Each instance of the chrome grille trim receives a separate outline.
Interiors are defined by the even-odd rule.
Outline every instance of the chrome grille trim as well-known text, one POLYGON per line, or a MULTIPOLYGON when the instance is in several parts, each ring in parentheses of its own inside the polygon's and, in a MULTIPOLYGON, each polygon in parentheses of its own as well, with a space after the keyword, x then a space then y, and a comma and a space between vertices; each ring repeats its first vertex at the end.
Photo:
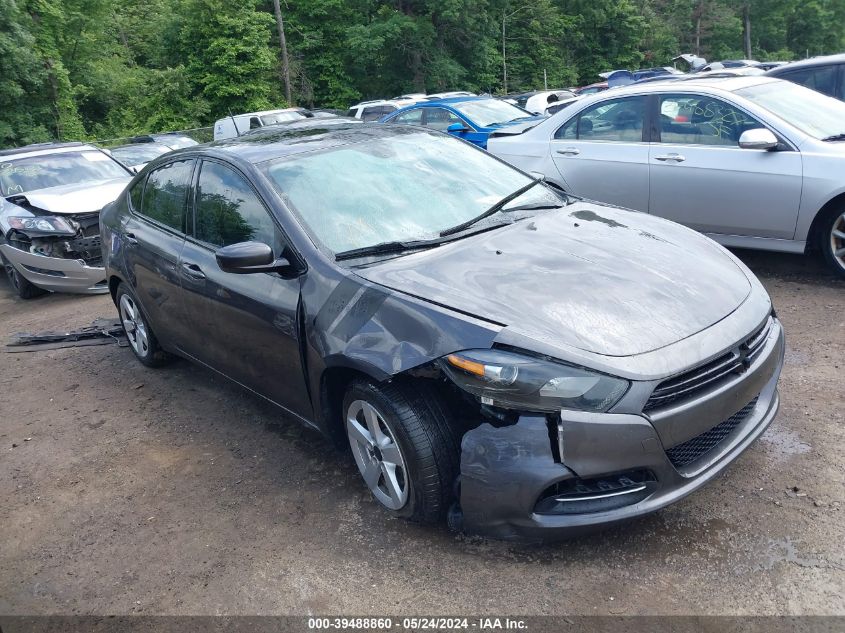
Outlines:
POLYGON ((665 380, 657 386, 643 408, 644 413, 663 407, 711 388, 723 378, 729 375, 743 373, 747 367, 757 359, 761 353, 773 325, 773 321, 770 317, 762 326, 746 339, 718 358, 678 375, 665 380))

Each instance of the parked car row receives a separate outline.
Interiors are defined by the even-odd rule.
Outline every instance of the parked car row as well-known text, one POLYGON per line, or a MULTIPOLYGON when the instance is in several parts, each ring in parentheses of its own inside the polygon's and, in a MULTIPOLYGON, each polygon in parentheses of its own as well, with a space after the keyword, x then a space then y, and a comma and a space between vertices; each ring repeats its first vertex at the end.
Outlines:
POLYGON ((544 538, 570 535, 653 512, 691 493, 717 476, 766 429, 778 410, 777 383, 784 356, 783 330, 762 284, 721 244, 796 252, 818 247, 836 272, 845 276, 845 104, 801 86, 767 77, 708 77, 638 83, 572 99, 558 113, 544 117, 492 97, 403 95, 411 102, 367 124, 362 116, 320 118, 303 115, 262 120, 251 130, 239 130, 225 140, 171 151, 151 159, 136 175, 98 148, 77 144, 24 149, 0 154, 2 254, 13 276, 47 288, 111 293, 133 353, 144 366, 157 367, 178 355, 212 368, 352 452, 364 484, 386 512, 501 538, 544 538), (77 190, 100 190, 111 200, 99 214, 72 197, 77 190))

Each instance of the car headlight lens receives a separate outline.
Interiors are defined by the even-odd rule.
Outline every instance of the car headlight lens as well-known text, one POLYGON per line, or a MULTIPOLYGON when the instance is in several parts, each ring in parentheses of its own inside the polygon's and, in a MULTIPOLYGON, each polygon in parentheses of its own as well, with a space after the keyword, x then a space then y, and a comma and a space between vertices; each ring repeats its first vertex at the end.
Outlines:
POLYGON ((440 364, 445 373, 458 387, 480 398, 482 403, 505 408, 532 411, 555 411, 563 409, 597 412, 604 412, 617 403, 627 390, 630 383, 626 380, 551 361, 500 350, 468 350, 447 355, 440 360, 440 364))
POLYGON ((10 228, 26 232, 34 232, 48 234, 56 234, 72 236, 76 235, 77 229, 70 220, 57 216, 12 216, 7 219, 10 228))

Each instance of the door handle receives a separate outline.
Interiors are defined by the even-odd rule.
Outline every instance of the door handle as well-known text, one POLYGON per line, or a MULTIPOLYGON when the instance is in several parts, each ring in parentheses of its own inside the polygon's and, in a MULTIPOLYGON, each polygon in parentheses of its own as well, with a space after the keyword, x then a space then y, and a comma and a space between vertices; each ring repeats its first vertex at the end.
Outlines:
POLYGON ((194 280, 202 280, 206 278, 206 276, 198 265, 191 263, 187 262, 183 262, 182 267, 183 273, 188 277, 194 280))
POLYGON ((568 148, 556 150, 558 154, 573 156, 580 155, 580 149, 570 147, 568 148))
POLYGON ((127 233, 124 237, 126 243, 130 245, 137 245, 138 241, 136 237, 133 233, 127 233))
POLYGON ((674 162, 679 163, 685 161, 685 156, 675 153, 671 153, 666 155, 657 156, 653 157, 657 160, 664 162, 674 162))

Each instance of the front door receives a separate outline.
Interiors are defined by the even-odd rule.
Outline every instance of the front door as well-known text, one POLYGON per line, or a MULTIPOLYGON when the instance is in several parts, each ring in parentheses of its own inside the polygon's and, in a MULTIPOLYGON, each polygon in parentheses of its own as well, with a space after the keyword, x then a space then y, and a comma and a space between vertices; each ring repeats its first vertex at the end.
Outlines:
POLYGON ((644 142, 643 134, 647 99, 641 95, 602 101, 589 107, 570 119, 556 131, 550 145, 551 157, 564 182, 567 191, 585 198, 646 212, 648 210, 649 190, 648 143, 644 142))
POLYGON ((278 258, 286 251, 286 239, 267 207, 244 175, 232 167, 213 160, 203 160, 197 176, 193 208, 193 226, 183 248, 180 264, 183 306, 195 333, 185 341, 184 352, 293 412, 310 419, 311 409, 300 353, 297 316, 300 291, 299 278, 286 279, 275 273, 236 274, 223 272, 216 263, 216 248, 245 241, 259 241, 270 245, 278 258))
POLYGON ((774 151, 741 149, 737 143, 743 131, 767 127, 736 106, 710 96, 690 94, 666 94, 659 97, 659 140, 651 145, 649 213, 673 220, 705 233, 790 239, 794 236, 802 188, 802 161, 800 153, 792 150, 774 151))

